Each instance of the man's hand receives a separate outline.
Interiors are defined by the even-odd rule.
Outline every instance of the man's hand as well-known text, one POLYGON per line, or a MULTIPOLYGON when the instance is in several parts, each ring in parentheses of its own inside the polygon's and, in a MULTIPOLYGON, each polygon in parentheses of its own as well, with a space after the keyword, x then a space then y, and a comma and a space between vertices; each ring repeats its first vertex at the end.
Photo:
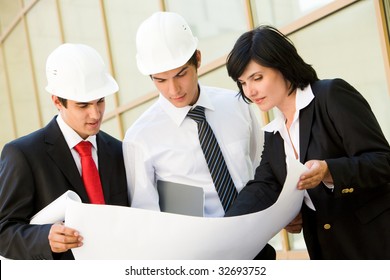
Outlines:
POLYGON ((52 252, 57 253, 65 252, 73 248, 81 247, 83 244, 82 242, 83 238, 79 234, 79 232, 71 228, 64 226, 63 223, 54 223, 51 228, 48 237, 49 242, 52 252))

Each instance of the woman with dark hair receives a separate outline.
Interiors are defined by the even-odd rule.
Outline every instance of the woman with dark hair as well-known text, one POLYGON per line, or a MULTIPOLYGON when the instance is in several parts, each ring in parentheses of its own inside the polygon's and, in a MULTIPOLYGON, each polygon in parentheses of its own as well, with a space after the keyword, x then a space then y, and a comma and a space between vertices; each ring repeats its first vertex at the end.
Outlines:
POLYGON ((301 211, 304 238, 311 259, 390 259, 390 147, 368 103, 359 92, 342 79, 319 80, 315 70, 301 58, 291 41, 278 30, 270 26, 261 26, 243 34, 237 41, 227 59, 227 68, 229 76, 237 83, 242 97, 248 102, 253 102, 263 111, 274 109, 275 119, 263 128, 265 132, 265 140, 261 163, 256 171, 255 178, 248 183, 225 216, 241 215, 266 209, 276 201, 282 189, 287 174, 286 157, 291 156, 305 164, 309 168, 300 178, 297 188, 305 192, 301 211))

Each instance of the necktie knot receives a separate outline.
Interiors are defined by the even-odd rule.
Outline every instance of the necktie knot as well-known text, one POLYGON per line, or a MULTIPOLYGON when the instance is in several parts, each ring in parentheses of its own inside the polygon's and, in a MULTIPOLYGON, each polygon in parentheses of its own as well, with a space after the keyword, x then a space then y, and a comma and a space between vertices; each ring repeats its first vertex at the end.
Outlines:
POLYGON ((74 147, 77 152, 79 153, 80 157, 89 156, 93 155, 92 154, 92 146, 91 142, 87 141, 81 141, 74 147))
POLYGON ((91 203, 98 204, 104 204, 105 202, 103 191, 98 170, 96 165, 92 157, 92 146, 91 142, 87 141, 82 141, 73 148, 79 153, 81 162, 81 174, 82 180, 88 196, 91 203))
POLYGON ((189 117, 198 123, 206 120, 205 115, 205 108, 201 106, 196 106, 196 107, 189 111, 187 115, 189 117))

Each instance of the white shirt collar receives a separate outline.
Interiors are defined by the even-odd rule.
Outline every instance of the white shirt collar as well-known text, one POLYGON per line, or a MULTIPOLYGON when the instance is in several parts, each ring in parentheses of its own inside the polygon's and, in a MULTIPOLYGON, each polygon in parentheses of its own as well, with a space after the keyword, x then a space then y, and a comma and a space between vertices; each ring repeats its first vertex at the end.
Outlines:
POLYGON ((177 126, 180 126, 186 117, 189 111, 193 108, 197 106, 202 106, 207 109, 214 111, 214 106, 211 101, 207 94, 202 94, 202 88, 203 87, 199 86, 200 94, 199 92, 199 97, 196 103, 192 106, 187 106, 179 108, 175 106, 160 93, 158 102, 159 102, 162 108, 174 122, 177 126))
MULTIPOLYGON (((78 143, 84 140, 62 119, 61 114, 58 114, 57 118, 56 119, 62 133, 70 149, 74 148, 78 143)), ((85 141, 90 141, 95 149, 97 149, 96 139, 96 135, 93 135, 88 137, 85 141)))
MULTIPOLYGON (((298 112, 302 109, 308 106, 314 98, 315 97, 312 91, 310 84, 307 87, 302 90, 298 88, 296 94, 296 112, 298 112)), ((283 114, 279 109, 275 107, 274 109, 275 119, 261 129, 264 131, 269 132, 274 132, 274 134, 277 132, 281 130, 285 123, 285 117, 283 114)), ((296 114, 296 117, 298 117, 298 114, 296 114)))

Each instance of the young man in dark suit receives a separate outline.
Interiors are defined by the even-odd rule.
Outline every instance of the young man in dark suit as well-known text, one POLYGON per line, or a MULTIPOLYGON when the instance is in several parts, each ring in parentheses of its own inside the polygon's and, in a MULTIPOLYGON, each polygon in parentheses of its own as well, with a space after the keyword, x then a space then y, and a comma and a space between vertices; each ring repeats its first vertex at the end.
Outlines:
POLYGON ((83 239, 76 229, 68 228, 61 222, 53 224, 34 225, 30 224, 30 218, 69 189, 76 192, 83 202, 129 206, 121 142, 100 130, 100 127, 105 109, 105 97, 118 91, 118 85, 108 72, 100 55, 91 47, 80 44, 63 44, 54 50, 47 59, 46 70, 48 84, 46 89, 52 96, 52 100, 59 113, 44 128, 6 144, 2 151, 0 162, 0 255, 12 259, 74 259, 70 249, 82 246, 83 239), (79 142, 87 143, 92 154, 91 168, 98 171, 93 178, 99 181, 95 187, 97 201, 87 188, 91 180, 85 178, 84 170, 86 168, 77 150, 79 142))

